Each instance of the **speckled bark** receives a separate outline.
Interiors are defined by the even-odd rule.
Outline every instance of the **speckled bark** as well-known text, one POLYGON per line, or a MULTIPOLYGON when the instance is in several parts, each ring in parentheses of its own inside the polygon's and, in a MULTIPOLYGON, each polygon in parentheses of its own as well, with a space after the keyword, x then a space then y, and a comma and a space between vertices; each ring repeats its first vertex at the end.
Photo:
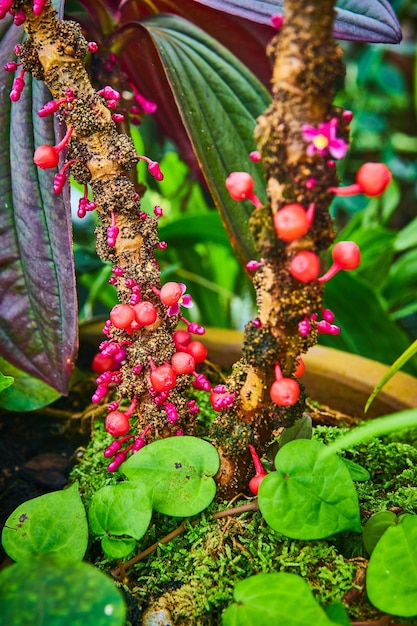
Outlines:
POLYGON ((272 104, 258 120, 255 136, 265 169, 269 206, 254 211, 250 221, 250 227, 263 263, 254 278, 258 307, 259 328, 251 323, 246 326, 242 360, 236 365, 228 383, 230 390, 236 393, 237 399, 232 408, 216 420, 212 431, 213 439, 220 448, 223 460, 219 480, 224 493, 228 495, 246 484, 248 474, 254 474, 247 450, 248 443, 254 442, 261 454, 279 426, 292 424, 304 411, 304 393, 296 404, 288 408, 279 408, 270 401, 269 390, 274 379, 274 364, 279 363, 285 376, 292 376, 296 356, 304 353, 316 342, 317 334, 314 328, 307 337, 301 337, 297 324, 307 316, 321 311, 323 288, 317 281, 302 283, 292 277, 288 270, 290 261, 297 252, 307 249, 319 253, 328 248, 334 237, 329 208, 332 197, 326 190, 337 183, 335 169, 327 166, 324 157, 308 156, 301 128, 303 124, 317 125, 338 117, 338 136, 347 138, 347 128, 340 111, 332 105, 337 85, 344 75, 341 52, 332 39, 334 0, 285 0, 284 27, 269 44, 268 51, 272 64, 272 104), (272 218, 276 211, 291 203, 298 203, 306 207, 315 202, 314 222, 306 236, 288 244, 276 238, 272 218), (313 188, 306 184, 309 179, 316 180, 313 188))

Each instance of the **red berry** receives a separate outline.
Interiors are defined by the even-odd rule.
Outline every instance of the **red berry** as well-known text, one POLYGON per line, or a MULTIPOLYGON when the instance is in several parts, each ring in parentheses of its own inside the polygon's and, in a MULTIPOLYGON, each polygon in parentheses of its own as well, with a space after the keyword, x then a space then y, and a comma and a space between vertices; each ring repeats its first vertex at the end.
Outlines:
POLYGON ((271 387, 270 392, 271 401, 280 406, 291 406, 296 403, 300 395, 300 388, 298 383, 293 378, 283 378, 274 382, 271 387))
POLYGON ((254 188, 254 181, 251 175, 246 172, 233 172, 226 178, 225 185, 232 199, 239 201, 246 199, 250 200, 257 208, 262 207, 262 202, 257 198, 253 192, 254 188))
POLYGON ((106 431, 110 434, 115 437, 120 436, 127 434, 130 429, 130 425, 129 420, 123 412, 119 411, 112 411, 106 416, 105 425, 106 431))
POLYGON ((184 351, 192 355, 194 359, 196 364, 203 362, 207 358, 208 350, 205 345, 201 342, 197 340, 190 342, 187 346, 183 347, 184 351))
POLYGON ((173 339, 178 351, 182 347, 189 345, 192 339, 192 335, 188 331, 182 330, 178 330, 173 333, 173 339))
POLYGON ((182 287, 179 283, 173 282, 166 282, 162 287, 160 291, 160 299, 162 303, 168 306, 172 306, 177 304, 182 295, 183 291, 182 287))
POLYGON ((127 304, 119 304, 114 306, 110 313, 110 321, 115 327, 119 329, 123 329, 129 327, 135 319, 135 312, 131 306, 127 304))
POLYGON ((294 241, 307 233, 310 227, 306 212, 302 205, 298 204, 290 204, 277 212, 274 216, 274 225, 277 236, 282 240, 288 242, 294 241))
POLYGON ((371 197, 377 196, 383 193, 390 182, 392 177, 391 173, 387 166, 381 163, 369 162, 362 165, 359 169, 356 176, 356 181, 359 185, 361 187, 362 193, 371 197))
POLYGON ((305 370, 305 366, 304 362, 301 357, 302 356, 298 356, 296 360, 296 365, 294 373, 295 378, 299 378, 304 374, 305 370))
POLYGON ((256 475, 250 479, 249 484, 249 489, 253 495, 257 495, 259 490, 259 487, 266 475, 266 473, 262 475, 256 475))
POLYGON ((332 251, 332 256, 334 263, 344 270, 351 270, 355 269, 359 266, 361 255, 360 250, 357 244, 351 241, 342 241, 337 243, 336 243, 332 251))
POLYGON ((134 311, 135 318, 139 325, 143 326, 147 326, 152 324, 156 321, 157 317, 157 312, 154 306, 151 302, 147 301, 142 301, 137 304, 131 307, 134 311))
POLYGON ((168 391, 174 387, 176 383, 176 374, 172 366, 166 363, 158 367, 151 371, 150 378, 152 386, 158 393, 168 391))
POLYGON ((190 374, 194 372, 195 368, 195 361, 192 355, 185 352, 179 351, 174 354, 171 360, 172 367, 177 374, 190 374))
POLYGON ((100 374, 104 373, 106 371, 112 371, 114 367, 114 357, 112 356, 104 357, 101 353, 97 353, 93 358, 92 363, 92 369, 95 373, 100 374))
POLYGON ((294 278, 304 283, 311 282, 317 278, 320 270, 320 261, 318 256, 314 253, 310 251, 301 251, 292 258, 290 265, 290 272, 294 278))
POLYGON ((36 150, 34 156, 34 162, 39 168, 44 169, 53 168, 57 166, 59 162, 59 153, 54 146, 46 145, 40 145, 36 150))

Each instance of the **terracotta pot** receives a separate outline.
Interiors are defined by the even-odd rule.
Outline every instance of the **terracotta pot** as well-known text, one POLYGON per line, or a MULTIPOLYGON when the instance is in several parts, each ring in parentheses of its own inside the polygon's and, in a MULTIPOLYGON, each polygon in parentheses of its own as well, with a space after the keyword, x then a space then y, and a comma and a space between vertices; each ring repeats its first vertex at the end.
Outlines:
MULTIPOLYGON (((398 372, 384 387, 375 399, 367 413, 363 410, 367 400, 374 387, 386 372, 388 366, 360 356, 321 346, 314 346, 303 358, 307 369, 301 380, 310 398, 332 408, 358 417, 371 418, 406 409, 417 407, 417 379, 403 372, 398 372)), ((209 350, 209 359, 225 367, 230 366, 241 357, 242 332, 224 329, 208 328, 204 337, 204 342, 209 350)))

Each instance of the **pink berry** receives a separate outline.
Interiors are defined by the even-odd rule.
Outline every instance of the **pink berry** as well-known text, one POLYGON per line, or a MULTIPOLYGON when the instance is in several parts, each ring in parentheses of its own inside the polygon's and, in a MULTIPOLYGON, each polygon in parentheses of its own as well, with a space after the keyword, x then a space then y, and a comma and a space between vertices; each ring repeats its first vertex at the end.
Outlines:
POLYGON ((304 374, 305 370, 305 365, 303 360, 302 360, 301 356, 298 356, 296 360, 296 364, 294 372, 294 377, 299 378, 304 374))
POLYGON ((192 355, 185 352, 178 351, 172 356, 171 363, 174 370, 177 374, 190 374, 194 372, 196 364, 194 359, 192 355))
POLYGON ((114 306, 110 313, 110 318, 111 322, 115 327, 119 329, 123 329, 129 327, 135 319, 135 313, 134 308, 127 304, 119 304, 114 306))
POLYGON ((253 178, 248 172, 232 172, 226 179, 225 184, 228 191, 233 200, 240 201, 247 199, 249 200, 258 208, 263 207, 262 203, 254 194, 254 183, 253 178))
POLYGON ((176 374, 172 366, 166 363, 152 370, 150 376, 151 383, 153 388, 159 393, 163 392, 168 391, 174 387, 176 383, 176 374))
POLYGON ((104 357, 101 353, 97 353, 93 358, 92 363, 92 371, 98 374, 101 374, 109 370, 114 370, 114 357, 112 356, 104 357))
POLYGON ((161 302, 167 306, 172 306, 177 304, 183 293, 183 288, 179 283, 173 282, 166 282, 162 287, 160 291, 160 296, 161 302))
POLYGON ((118 411, 111 411, 106 417, 105 424, 105 428, 108 433, 115 437, 125 435, 130 429, 130 425, 129 420, 126 416, 124 412, 118 411))
POLYGON ((271 400, 276 404, 280 406, 291 406, 296 403, 300 395, 300 388, 298 384, 294 379, 284 377, 279 380, 277 380, 271 385, 270 394, 271 400))
POLYGON ((152 325, 156 321, 157 317, 157 312, 154 306, 151 302, 147 301, 141 301, 133 306, 132 308, 134 312, 136 320, 140 326, 145 326, 152 325))
POLYGON ((188 353, 194 358, 196 364, 203 362, 207 358, 208 350, 204 344, 197 340, 196 341, 192 341, 186 346, 182 349, 188 353))
POLYGON ((303 236, 308 232, 310 225, 306 212, 303 206, 299 204, 290 204, 277 212, 274 216, 274 226, 277 236, 284 241, 289 242, 293 241, 303 236))
POLYGON ((369 162, 362 165, 359 169, 356 176, 356 182, 350 186, 330 188, 329 191, 337 195, 346 196, 355 195, 361 193, 371 197, 379 196, 383 193, 390 182, 392 177, 390 170, 385 164, 372 162, 369 162))
POLYGON ((289 270, 293 277, 301 282, 306 283, 313 281, 318 277, 320 269, 320 261, 318 256, 314 252, 308 251, 301 251, 292 258, 289 270))
POLYGON ((173 334, 173 339, 175 344, 177 348, 177 350, 179 350, 184 346, 188 346, 192 340, 192 338, 191 334, 187 331, 183 330, 178 330, 180 331, 175 331, 173 334))
POLYGON ((59 153, 56 151, 55 146, 45 145, 40 145, 36 150, 34 156, 34 161, 36 165, 42 169, 54 168, 58 165, 59 161, 59 153))
POLYGON ((333 264, 324 275, 317 280, 322 283, 327 281, 335 275, 339 270, 351 270, 355 269, 359 266, 361 257, 360 249, 356 243, 351 241, 344 241, 336 243, 332 251, 333 264))

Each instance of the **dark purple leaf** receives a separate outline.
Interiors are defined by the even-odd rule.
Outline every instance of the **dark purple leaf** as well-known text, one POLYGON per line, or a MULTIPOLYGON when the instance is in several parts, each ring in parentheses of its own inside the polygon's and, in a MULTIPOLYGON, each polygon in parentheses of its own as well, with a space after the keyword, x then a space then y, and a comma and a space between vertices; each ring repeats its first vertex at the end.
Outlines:
MULTIPOLYGON (((388 0, 338 0, 337 4, 334 31, 335 38, 356 41, 362 41, 378 43, 399 43, 401 39, 401 28, 397 18, 388 0)), ((284 0, 194 0, 204 5, 249 20, 263 24, 270 24, 270 19, 272 15, 282 14, 283 10, 284 0)))
MULTIPOLYGON (((12 105, 9 96, 13 76, 0 70, 1 91, 0 110, 0 208, 2 217, 0 227, 0 354, 14 365, 47 383, 62 393, 66 393, 74 361, 77 343, 77 325, 74 271, 73 267, 69 203, 53 193, 53 180, 55 171, 38 169, 33 162, 34 149, 41 144, 55 144, 53 120, 38 118, 37 111, 51 96, 42 83, 25 76, 26 85, 19 101, 12 105)), ((4 28, 0 49, 0 67, 14 58, 13 49, 21 37, 21 31, 11 24, 9 29, 4 28)))

